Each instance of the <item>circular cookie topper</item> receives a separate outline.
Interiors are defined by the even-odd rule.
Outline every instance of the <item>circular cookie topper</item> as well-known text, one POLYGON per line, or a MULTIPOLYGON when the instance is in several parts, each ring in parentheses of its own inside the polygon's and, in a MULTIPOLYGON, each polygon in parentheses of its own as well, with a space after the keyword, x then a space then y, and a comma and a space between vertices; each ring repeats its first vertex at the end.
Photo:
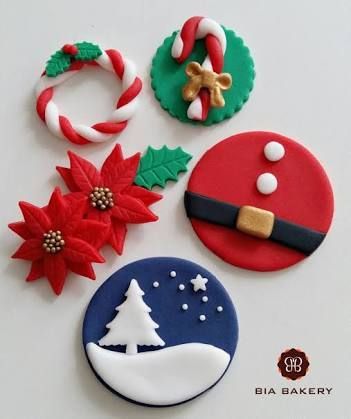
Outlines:
POLYGON ((162 46, 158 48, 152 63, 151 76, 156 98, 160 101, 161 106, 173 116, 184 122, 195 122, 207 125, 219 122, 240 110, 252 90, 255 73, 254 64, 249 51, 241 39, 235 35, 233 31, 226 29, 212 19, 196 16, 186 21, 180 31, 174 32, 170 37, 166 38, 162 46))
POLYGON ((53 134, 77 144, 81 144, 101 142, 108 140, 114 135, 123 130, 137 109, 138 97, 142 87, 141 79, 137 77, 134 64, 129 60, 125 58, 115 49, 103 50, 97 45, 87 42, 79 42, 73 45, 67 44, 51 56, 47 63, 46 68, 39 81, 36 88, 37 100, 36 105, 37 113, 53 134), (68 118, 60 114, 57 105, 53 102, 54 88, 79 72, 86 65, 97 65, 108 71, 115 73, 122 83, 122 93, 116 104, 116 108, 106 121, 97 123, 90 127, 85 125, 72 123, 68 118))
POLYGON ((200 239, 207 247, 224 260, 239 267, 259 271, 272 271, 285 268, 300 261, 312 253, 320 245, 329 229, 333 214, 333 196, 332 189, 324 169, 312 154, 300 144, 282 135, 266 132, 247 132, 230 137, 217 144, 205 153, 192 172, 185 196, 185 207, 194 229, 200 239))
POLYGON ((211 273, 198 265, 186 260, 169 257, 160 257, 140 260, 124 267, 111 276, 97 291, 90 302, 86 312, 83 327, 83 343, 87 358, 98 379, 113 392, 132 402, 152 406, 168 406, 182 403, 196 397, 216 384, 225 373, 234 355, 238 338, 238 327, 236 313, 230 298, 223 286, 211 273), (209 296, 205 305, 202 301, 204 296, 209 296), (184 286, 183 291, 178 290, 180 285, 184 286))

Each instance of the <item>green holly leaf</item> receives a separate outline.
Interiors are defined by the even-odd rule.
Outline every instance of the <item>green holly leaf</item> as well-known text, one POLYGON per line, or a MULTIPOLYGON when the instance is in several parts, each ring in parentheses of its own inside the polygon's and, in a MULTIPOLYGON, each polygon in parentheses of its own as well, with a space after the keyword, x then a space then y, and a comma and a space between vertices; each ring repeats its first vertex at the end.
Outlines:
POLYGON ((166 145, 159 149, 155 149, 149 146, 145 154, 141 158, 137 174, 134 183, 151 190, 153 186, 158 185, 164 188, 167 181, 169 180, 178 181, 178 173, 187 171, 187 164, 192 157, 191 155, 187 153, 180 147, 173 149, 169 149, 166 145))
POLYGON ((85 41, 81 42, 79 42, 74 45, 78 48, 78 53, 74 56, 75 60, 85 61, 89 61, 94 60, 102 54, 102 52, 99 46, 85 41))
POLYGON ((55 77, 60 74, 65 72, 69 67, 71 63, 71 59, 69 55, 65 54, 62 50, 58 50, 51 56, 46 65, 46 75, 49 77, 55 77))

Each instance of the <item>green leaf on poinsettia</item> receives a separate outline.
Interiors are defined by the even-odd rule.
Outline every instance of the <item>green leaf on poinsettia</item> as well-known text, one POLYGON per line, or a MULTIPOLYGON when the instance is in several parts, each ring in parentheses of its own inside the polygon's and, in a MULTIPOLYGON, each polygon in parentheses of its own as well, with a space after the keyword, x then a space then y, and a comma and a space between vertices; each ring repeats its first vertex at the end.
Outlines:
POLYGON ((74 57, 75 60, 86 61, 94 60, 102 54, 102 52, 99 46, 85 41, 81 42, 75 43, 75 46, 78 48, 78 52, 74 57))
POLYGON ((46 65, 46 75, 49 77, 55 77, 60 74, 64 73, 69 67, 71 63, 71 59, 69 55, 65 54, 62 50, 58 50, 51 56, 46 65))
POLYGON ((175 149, 169 149, 166 145, 159 149, 155 149, 149 146, 144 156, 142 156, 134 183, 150 190, 153 186, 158 185, 164 188, 167 181, 169 180, 178 181, 178 173, 187 171, 187 164, 192 157, 192 156, 184 151, 180 146, 175 149))

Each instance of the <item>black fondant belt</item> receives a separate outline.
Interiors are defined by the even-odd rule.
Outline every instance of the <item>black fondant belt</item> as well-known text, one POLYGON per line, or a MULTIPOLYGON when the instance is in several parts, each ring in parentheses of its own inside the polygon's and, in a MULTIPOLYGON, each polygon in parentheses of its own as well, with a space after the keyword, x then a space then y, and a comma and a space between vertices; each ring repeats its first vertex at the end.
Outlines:
POLYGON ((325 234, 306 227, 282 219, 275 216, 272 212, 251 206, 237 206, 194 193, 186 191, 184 198, 186 212, 188 217, 205 221, 214 224, 236 229, 251 236, 263 239, 267 239, 309 255, 315 251, 325 238, 325 234))

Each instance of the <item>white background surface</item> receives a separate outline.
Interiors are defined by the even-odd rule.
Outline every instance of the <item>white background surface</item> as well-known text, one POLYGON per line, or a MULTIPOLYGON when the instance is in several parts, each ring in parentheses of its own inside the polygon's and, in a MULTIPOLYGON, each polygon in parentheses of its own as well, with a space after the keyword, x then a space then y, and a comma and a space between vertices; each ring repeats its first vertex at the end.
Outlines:
MULTIPOLYGON (((1 71, 0 76, 1 166, 1 255, 0 329, 1 333, 0 368, 0 417, 6 419, 110 418, 123 419, 180 419, 323 418, 346 419, 351 417, 349 398, 351 368, 350 361, 351 280, 350 275, 351 192, 350 83, 351 4, 349 0, 180 1, 38 1, 0 0, 1 71), (56 299, 45 279, 29 285, 23 281, 30 264, 8 259, 21 241, 6 228, 7 223, 20 219, 17 201, 24 200, 40 205, 45 204, 54 185, 64 186, 55 172, 55 165, 67 165, 66 151, 70 148, 99 165, 113 146, 113 141, 102 145, 77 147, 52 136, 35 114, 33 88, 48 57, 64 43, 90 39, 106 48, 116 48, 135 61, 145 82, 139 111, 127 128, 118 138, 127 156, 150 145, 182 146, 194 156, 191 168, 208 147, 234 133, 252 130, 272 130, 299 140, 314 152, 324 165, 334 186, 336 211, 332 229, 321 248, 310 258, 296 267, 274 274, 260 274, 241 270, 224 263, 205 248, 196 237, 183 211, 182 196, 189 174, 183 175, 178 183, 168 186, 163 200, 153 207, 160 217, 159 223, 130 227, 123 257, 117 257, 106 249, 107 264, 96 266, 97 282, 71 275, 62 294, 56 299), (210 392, 194 401, 175 408, 157 409, 141 407, 125 402, 105 389, 94 377, 85 359, 81 343, 81 323, 86 306, 94 292, 109 275, 125 264, 141 257, 172 255, 191 259, 212 271, 224 284, 236 304, 240 323, 240 339, 235 361, 222 381, 210 392), (152 94, 148 77, 152 55, 165 37, 191 16, 196 14, 212 17, 243 37, 255 61, 257 73, 254 89, 248 102, 235 117, 211 128, 194 127, 180 123, 162 110, 152 94), (311 366, 307 377, 295 383, 289 382, 280 376, 275 365, 281 351, 293 346, 302 348, 310 358, 311 366), (255 386, 313 386, 333 387, 332 396, 255 396, 255 386)), ((91 70, 74 78, 57 91, 56 102, 76 122, 93 123, 109 114, 115 101, 116 87, 112 76, 102 71, 91 70)))

